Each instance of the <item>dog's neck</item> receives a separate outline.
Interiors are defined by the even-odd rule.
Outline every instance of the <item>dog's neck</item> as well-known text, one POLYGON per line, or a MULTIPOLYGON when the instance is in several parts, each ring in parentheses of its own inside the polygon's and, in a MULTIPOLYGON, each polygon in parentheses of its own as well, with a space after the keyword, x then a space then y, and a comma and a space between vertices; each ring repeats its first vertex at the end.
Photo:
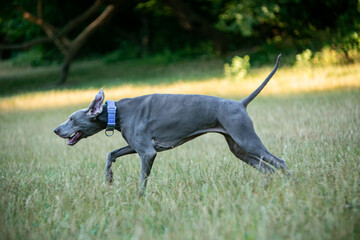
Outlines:
MULTIPOLYGON (((106 105, 102 105, 103 109, 101 113, 97 116, 97 120, 101 122, 101 124, 102 122, 104 126, 104 130, 106 128, 108 120, 107 107, 106 105)), ((120 127, 119 124, 120 120, 119 111, 117 111, 115 117, 115 121, 116 125, 115 129, 118 129, 119 131, 120 127)))

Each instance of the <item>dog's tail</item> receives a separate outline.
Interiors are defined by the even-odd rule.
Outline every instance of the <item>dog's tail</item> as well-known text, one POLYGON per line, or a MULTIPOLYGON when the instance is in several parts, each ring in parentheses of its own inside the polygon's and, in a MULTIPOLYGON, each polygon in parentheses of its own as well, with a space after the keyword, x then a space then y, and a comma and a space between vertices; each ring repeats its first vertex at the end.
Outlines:
POLYGON ((278 67, 281 55, 280 53, 277 58, 275 66, 271 73, 270 73, 261 85, 252 93, 247 97, 245 99, 241 100, 241 102, 245 107, 246 108, 249 103, 257 96, 266 85, 275 73, 278 67))

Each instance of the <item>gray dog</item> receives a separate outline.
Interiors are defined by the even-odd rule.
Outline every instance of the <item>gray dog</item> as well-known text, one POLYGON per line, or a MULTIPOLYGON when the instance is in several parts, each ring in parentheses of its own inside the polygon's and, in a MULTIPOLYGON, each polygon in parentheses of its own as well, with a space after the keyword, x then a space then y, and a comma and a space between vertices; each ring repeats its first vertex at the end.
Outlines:
POLYGON ((112 127, 121 132, 128 145, 113 151, 108 154, 105 170, 106 180, 111 183, 114 179, 111 167, 116 158, 129 154, 138 153, 141 159, 141 174, 138 194, 143 195, 154 160, 158 152, 172 149, 205 133, 214 132, 222 134, 225 138, 232 153, 246 163, 264 173, 275 173, 274 167, 283 171, 292 176, 284 160, 272 155, 264 146, 254 130, 253 123, 246 110, 247 106, 262 90, 277 70, 279 64, 280 54, 273 70, 260 86, 252 94, 240 101, 229 100, 217 97, 200 95, 160 94, 155 94, 119 100, 109 109, 109 104, 103 105, 104 94, 102 89, 96 94, 95 98, 88 108, 80 110, 72 114, 67 121, 57 127, 54 131, 58 136, 68 139, 68 145, 75 145, 80 139, 85 138, 105 129, 114 130, 109 126, 109 122, 112 117, 112 127))

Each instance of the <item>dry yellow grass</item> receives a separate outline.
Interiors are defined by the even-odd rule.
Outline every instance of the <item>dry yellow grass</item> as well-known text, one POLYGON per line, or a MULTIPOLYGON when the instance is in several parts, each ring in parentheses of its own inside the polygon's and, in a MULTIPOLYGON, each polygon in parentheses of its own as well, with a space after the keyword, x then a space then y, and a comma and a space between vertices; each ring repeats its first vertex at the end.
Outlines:
MULTIPOLYGON (((263 91, 262 94, 288 94, 329 90, 339 88, 360 88, 360 64, 343 66, 331 66, 315 68, 301 68, 301 69, 286 67, 279 70, 263 91)), ((107 99, 118 99, 154 93, 172 93, 195 94, 202 94, 220 96, 226 97, 231 96, 246 96, 256 89, 271 70, 270 68, 255 69, 251 73, 245 80, 237 81, 224 78, 210 78, 206 80, 187 82, 178 81, 172 84, 167 84, 136 86, 129 85, 125 86, 108 88, 104 89, 107 99)), ((21 110, 49 109, 50 108, 84 104, 89 103, 98 89, 83 89, 79 90, 55 90, 44 92, 29 93, 8 97, 0 98, 0 111, 16 109, 21 110)))

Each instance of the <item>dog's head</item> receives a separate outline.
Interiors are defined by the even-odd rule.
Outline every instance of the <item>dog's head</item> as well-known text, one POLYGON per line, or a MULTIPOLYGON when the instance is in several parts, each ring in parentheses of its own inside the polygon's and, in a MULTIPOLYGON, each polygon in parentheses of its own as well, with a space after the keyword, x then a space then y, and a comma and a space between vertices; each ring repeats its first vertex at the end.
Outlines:
POLYGON ((96 94, 95 98, 90 105, 89 108, 82 109, 77 111, 70 115, 70 117, 63 123, 54 129, 55 134, 63 138, 68 138, 67 144, 71 146, 75 145, 78 141, 82 139, 92 135, 104 129, 104 125, 101 122, 97 121, 97 116, 102 112, 103 108, 104 94, 101 88, 100 91, 96 94))

